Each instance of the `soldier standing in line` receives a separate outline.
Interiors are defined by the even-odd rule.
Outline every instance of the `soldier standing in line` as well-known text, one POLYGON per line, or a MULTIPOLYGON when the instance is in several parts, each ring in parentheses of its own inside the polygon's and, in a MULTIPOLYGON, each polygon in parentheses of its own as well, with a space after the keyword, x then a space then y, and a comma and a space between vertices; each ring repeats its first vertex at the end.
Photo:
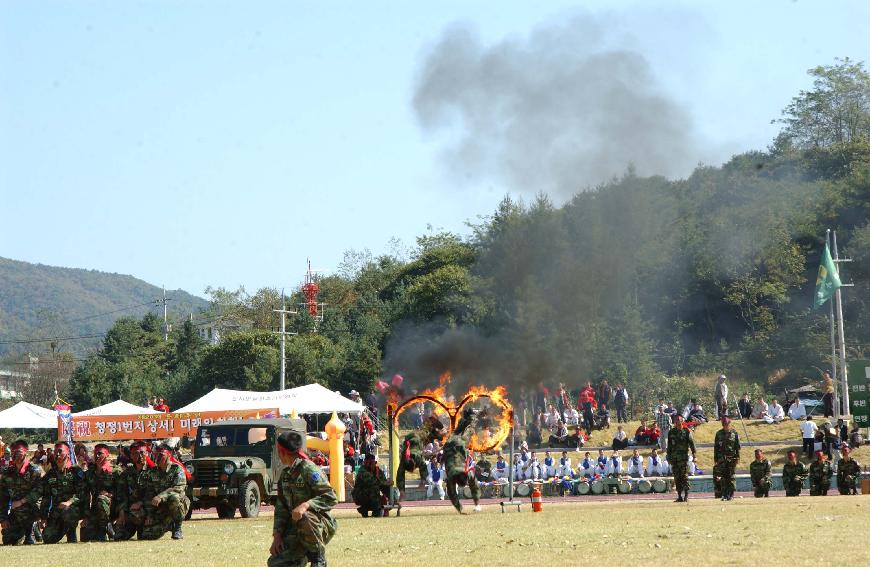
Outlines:
POLYGON ((771 465, 769 460, 765 458, 763 451, 760 449, 755 449, 755 459, 750 465, 750 475, 754 491, 755 498, 768 497, 771 486, 771 465))
POLYGON ((107 527, 112 518, 113 506, 116 502, 113 496, 115 494, 121 471, 119 467, 113 467, 109 457, 109 447, 104 444, 97 444, 94 450, 94 464, 85 474, 85 485, 87 493, 82 505, 86 512, 86 516, 81 525, 81 541, 107 541, 107 527))
POLYGON ((278 453, 281 460, 286 466, 280 477, 274 515, 273 536, 267 567, 303 567, 307 561, 313 567, 326 567, 325 547, 334 535, 337 527, 336 522, 329 512, 337 502, 336 494, 319 468, 310 461, 304 452, 302 435, 294 430, 280 434, 277 439, 278 453))
POLYGON ((807 475, 807 471, 804 465, 797 460, 797 452, 791 449, 787 454, 787 461, 783 468, 782 477, 783 485, 786 492, 786 496, 799 496, 803 486, 803 482, 807 475))
POLYGON ((117 500, 116 506, 118 513, 115 523, 115 540, 128 540, 139 531, 140 535, 146 519, 144 493, 146 480, 150 470, 156 466, 149 456, 146 444, 141 441, 136 441, 131 445, 130 452, 132 463, 122 471, 119 478, 115 496, 117 500))
POLYGON ((851 450, 848 446, 844 446, 841 450, 842 458, 838 461, 837 474, 838 491, 842 495, 853 495, 857 494, 857 485, 860 478, 860 464, 850 457, 851 450))
POLYGON ((0 477, 0 529, 2 529, 2 545, 17 545, 23 538, 25 545, 35 544, 31 530, 39 515, 39 507, 42 493, 41 486, 42 471, 38 465, 30 462, 28 455, 29 447, 25 441, 17 440, 9 447, 13 459, 0 477))
POLYGON ((145 479, 144 494, 146 517, 141 538, 147 540, 156 540, 168 531, 172 532, 171 539, 178 540, 183 539, 182 528, 182 522, 191 503, 185 494, 187 483, 186 475, 183 466, 172 461, 171 456, 172 452, 169 446, 161 446, 154 452, 157 460, 156 466, 150 470, 145 479))
POLYGON ((672 469, 677 495, 676 502, 688 502, 689 485, 688 478, 688 463, 690 450, 694 460, 696 451, 692 434, 690 430, 684 423, 681 415, 677 413, 674 417, 674 427, 668 432, 667 451, 667 459, 672 469))
POLYGON ((714 475, 719 481, 719 493, 723 501, 731 501, 736 488, 735 475, 736 466, 740 458, 740 445, 738 433, 731 428, 731 420, 727 416, 722 418, 722 429, 716 433, 714 440, 714 475))
POLYGON ((810 495, 815 496, 826 496, 830 486, 830 482, 833 472, 831 464, 827 459, 823 451, 816 451, 816 460, 809 466, 810 490, 810 495))
POLYGON ((366 454, 364 461, 355 479, 352 494, 353 502, 358 506, 357 510, 364 517, 368 517, 369 513, 374 517, 383 517, 383 501, 389 497, 389 493, 392 482, 387 479, 377 463, 376 457, 371 454, 366 454))
POLYGON ((86 493, 85 484, 85 472, 79 467, 72 464, 68 444, 61 442, 55 444, 53 467, 42 480, 43 489, 40 516, 43 526, 43 541, 47 544, 58 543, 65 535, 68 543, 76 543, 78 523, 82 519, 83 497, 86 493))

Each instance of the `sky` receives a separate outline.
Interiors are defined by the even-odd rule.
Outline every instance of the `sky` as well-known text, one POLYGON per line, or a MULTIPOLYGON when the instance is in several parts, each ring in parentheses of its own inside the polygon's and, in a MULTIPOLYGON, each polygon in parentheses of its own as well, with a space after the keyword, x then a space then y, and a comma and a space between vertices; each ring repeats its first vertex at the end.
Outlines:
MULTIPOLYGON (((796 93, 811 86, 806 69, 832 63, 836 57, 867 60, 866 22, 870 21, 870 4, 865 2, 255 2, 179 1, 0 2, 0 257, 131 275, 202 296, 206 287, 293 288, 301 282, 308 258, 326 274, 338 270, 346 250, 406 253, 422 233, 445 230, 468 234, 467 224, 491 213, 505 194, 529 200, 537 191, 551 191, 544 181, 536 187, 536 166, 524 169, 521 184, 517 176, 503 175, 515 156, 502 148, 493 122, 464 120, 462 101, 476 93, 489 121, 512 121, 500 104, 499 89, 524 89, 526 67, 530 81, 559 88, 577 83, 539 79, 541 74, 571 70, 573 55, 629 52, 642 71, 650 96, 679 112, 681 143, 672 148, 673 164, 720 164, 736 153, 767 147, 779 127, 770 123, 796 93), (523 62, 510 82, 472 82, 467 75, 462 85, 423 80, 436 63, 454 64, 451 37, 471 38, 466 44, 482 53, 523 62), (435 111, 457 115, 434 124, 419 101, 435 98, 435 111), (489 167, 468 167, 469 151, 489 167)), ((608 96, 593 96, 582 110, 554 102, 549 123, 573 128, 572 114, 615 111, 595 107, 608 96)), ((615 172, 584 163, 576 189, 615 172)), ((669 159, 649 162, 649 172, 678 177, 692 169, 667 167, 669 159)), ((547 124, 548 101, 527 109, 547 124)), ((514 133, 524 138, 529 121, 517 120, 514 133)), ((620 131, 606 141, 618 144, 633 137, 620 131)), ((559 133, 551 127, 529 135, 547 138, 559 133)), ((487 60, 472 69, 475 78, 487 73, 487 60)), ((569 196, 557 191, 554 200, 562 202, 569 196)), ((562 104, 575 94, 559 93, 562 104)))

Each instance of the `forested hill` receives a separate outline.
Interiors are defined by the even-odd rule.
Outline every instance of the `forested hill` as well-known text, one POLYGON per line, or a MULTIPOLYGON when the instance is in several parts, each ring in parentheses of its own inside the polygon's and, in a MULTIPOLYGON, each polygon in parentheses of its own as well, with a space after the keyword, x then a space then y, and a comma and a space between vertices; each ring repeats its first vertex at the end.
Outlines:
MULTIPOLYGON (((24 343, 19 341, 49 337, 75 337, 104 334, 118 318, 126 316, 141 316, 156 309, 155 301, 163 295, 160 288, 132 276, 91 270, 55 267, 13 260, 0 257, 0 356, 20 353, 41 351, 45 345, 41 343, 24 343)), ((188 313, 197 313, 209 305, 205 300, 180 290, 167 291, 167 297, 172 297, 168 310, 176 318, 186 317, 188 313)), ((66 351, 80 353, 99 344, 100 337, 63 341, 57 346, 66 351)))

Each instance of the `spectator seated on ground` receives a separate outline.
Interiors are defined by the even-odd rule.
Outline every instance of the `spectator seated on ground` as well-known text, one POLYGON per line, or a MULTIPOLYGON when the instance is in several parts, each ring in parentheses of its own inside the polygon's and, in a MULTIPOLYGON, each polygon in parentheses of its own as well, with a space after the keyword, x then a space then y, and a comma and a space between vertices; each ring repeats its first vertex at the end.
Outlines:
POLYGON ((609 429, 610 425, 610 411, 604 406, 600 406, 596 411, 594 415, 593 424, 594 429, 609 429))
POLYGON ((688 414, 687 421, 694 422, 698 424, 707 423, 708 421, 702 406, 696 402, 691 409, 688 414))
POLYGON ((785 419, 785 413, 783 407, 779 405, 776 399, 773 399, 772 403, 768 407, 768 417, 764 420, 768 423, 779 423, 785 419))
POLYGON ((742 397, 738 402, 738 411, 740 415, 743 419, 749 419, 752 414, 753 407, 749 397, 748 393, 744 393, 742 397))
POLYGON ((612 450, 622 450, 627 448, 629 444, 629 440, 626 434, 623 429, 623 425, 618 425, 612 441, 612 450))
POLYGON ((545 456, 541 464, 542 476, 545 480, 551 478, 556 475, 556 462, 551 455, 550 451, 546 451, 545 456))
POLYGON ((539 446, 542 442, 542 432, 540 428, 537 420, 533 420, 527 427, 527 443, 532 446, 539 446))
POLYGON ((759 399, 753 407, 751 418, 755 419, 762 420, 769 416, 769 410, 768 405, 763 398, 759 398, 759 399))
POLYGON ((481 453, 478 460, 474 466, 475 476, 478 483, 490 483, 493 481, 492 470, 492 465, 489 461, 486 454, 481 453))
POLYGON ((525 462, 521 458, 520 454, 515 454, 513 464, 512 466, 513 470, 513 476, 514 480, 522 480, 524 477, 524 472, 525 462))
POLYGON ((552 430, 560 420, 560 416, 558 412, 555 407, 551 404, 549 407, 548 412, 545 414, 544 427, 550 430, 552 430))
POLYGON ((567 426, 559 419, 553 428, 547 444, 552 447, 558 447, 565 446, 569 439, 567 426))
POLYGON ((637 449, 634 449, 631 457, 629 457, 627 467, 627 474, 634 478, 642 478, 644 475, 644 459, 639 453, 637 449))
POLYGON ((664 459, 658 454, 658 450, 654 448, 651 452, 647 462, 646 476, 653 477, 666 476, 668 471, 668 465, 665 459, 664 459))
POLYGON ((535 452, 532 452, 529 460, 524 463, 523 478, 526 480, 538 480, 542 479, 542 471, 541 464, 538 460, 535 452))
POLYGON ((794 420, 804 420, 807 414, 806 412, 806 408, 799 398, 796 398, 793 402, 788 409, 788 417, 794 420))
POLYGON ((579 412, 575 408, 571 407, 566 407, 564 414, 564 424, 571 426, 577 426, 579 423, 579 412))
POLYGON ((688 454, 687 469, 689 475, 702 475, 703 471, 699 468, 698 468, 692 455, 688 454))
POLYGON ((605 470, 606 476, 612 477, 616 477, 620 476, 623 472, 623 462, 621 457, 618 451, 614 451, 611 456, 611 457, 607 459, 607 464, 605 470))
POLYGON ((594 476, 597 464, 595 460, 593 460, 589 452, 585 452, 584 458, 578 465, 577 472, 579 476, 587 478, 594 476))
POLYGON ((657 444, 660 434, 660 430, 656 424, 652 423, 647 425, 645 420, 641 420, 641 424, 637 429, 635 435, 635 440, 637 445, 653 445, 657 444))
POLYGON ((428 459, 435 455, 437 455, 441 450, 440 442, 436 439, 431 442, 425 445, 423 449, 423 456, 428 459))

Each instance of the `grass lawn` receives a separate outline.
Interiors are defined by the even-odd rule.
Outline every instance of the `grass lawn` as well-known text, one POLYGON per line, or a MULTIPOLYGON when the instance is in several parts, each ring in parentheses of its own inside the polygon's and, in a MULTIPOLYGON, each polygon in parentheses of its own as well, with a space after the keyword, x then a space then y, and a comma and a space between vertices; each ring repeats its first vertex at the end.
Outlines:
MULTIPOLYGON (((339 531, 328 547, 328 559, 331 566, 360 566, 458 564, 473 566, 578 564, 592 560, 601 565, 657 565, 693 558, 702 565, 745 565, 767 563, 774 556, 778 565, 819 565, 819 556, 809 552, 809 540, 836 541, 835 562, 839 565, 866 565, 870 560, 870 549, 856 531, 870 516, 870 498, 833 496, 818 498, 738 499, 730 503, 698 499, 685 504, 654 501, 611 501, 549 505, 538 515, 525 506, 524 511, 501 514, 497 505, 487 505, 481 514, 459 516, 451 507, 407 509, 400 518, 363 519, 350 510, 337 511, 339 531)), ((271 530, 271 516, 250 520, 196 519, 185 524, 185 540, 176 543, 166 536, 155 542, 133 542, 22 547, 3 550, 4 564, 32 565, 43 564, 148 566, 205 565, 224 566, 265 565, 271 530)))

